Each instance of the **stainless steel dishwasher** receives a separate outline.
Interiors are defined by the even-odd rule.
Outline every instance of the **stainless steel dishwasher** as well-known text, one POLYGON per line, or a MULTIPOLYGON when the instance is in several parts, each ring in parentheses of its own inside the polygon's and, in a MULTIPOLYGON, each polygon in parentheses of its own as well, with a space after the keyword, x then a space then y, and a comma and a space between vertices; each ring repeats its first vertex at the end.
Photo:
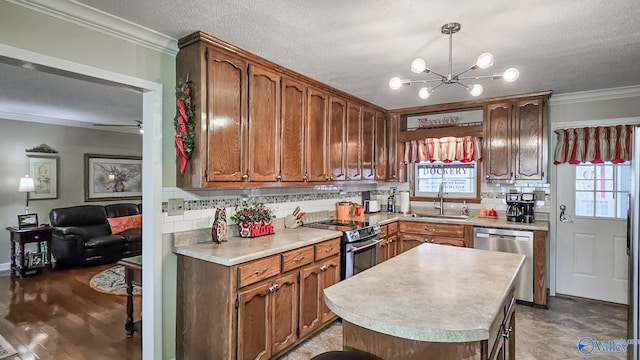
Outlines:
POLYGON ((516 281, 515 294, 517 300, 529 302, 533 303, 533 231, 474 227, 474 248, 520 254, 525 255, 525 261, 516 281))

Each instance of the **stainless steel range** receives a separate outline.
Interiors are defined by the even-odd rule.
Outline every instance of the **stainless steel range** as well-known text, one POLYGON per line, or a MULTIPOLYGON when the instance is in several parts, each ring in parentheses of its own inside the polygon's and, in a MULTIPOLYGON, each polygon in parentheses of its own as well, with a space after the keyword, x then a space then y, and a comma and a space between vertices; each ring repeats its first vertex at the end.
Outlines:
POLYGON ((346 279, 377 264, 379 244, 382 240, 380 240, 379 235, 381 231, 379 224, 370 224, 367 222, 360 222, 354 221, 350 222, 346 222, 335 220, 324 221, 305 224, 302 226, 322 229, 342 231, 343 233, 341 241, 341 279, 346 279))

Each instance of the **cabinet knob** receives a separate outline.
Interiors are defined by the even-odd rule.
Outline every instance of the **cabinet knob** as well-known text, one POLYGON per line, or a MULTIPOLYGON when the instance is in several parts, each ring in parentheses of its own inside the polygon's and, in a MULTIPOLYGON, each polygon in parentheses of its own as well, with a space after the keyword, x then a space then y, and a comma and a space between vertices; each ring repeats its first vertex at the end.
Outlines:
POLYGON ((294 262, 298 262, 302 261, 305 257, 303 255, 302 257, 298 257, 293 259, 294 262))
POLYGON ((485 178, 488 179, 491 177, 488 175, 486 175, 485 178))
POLYGON ((247 169, 246 172, 242 177, 242 179, 246 179, 245 180, 249 178, 249 169, 247 169))
POLYGON ((327 180, 325 181, 329 181, 331 179, 328 175, 325 179, 327 180))
POLYGON ((254 271, 254 275, 260 275, 264 274, 267 270, 267 268, 262 268, 264 269, 254 271))
POLYGON ((433 243, 436 241, 433 239, 431 239, 430 242, 433 243))
POLYGON ((276 176, 276 178, 279 182, 280 181, 282 180, 282 176, 280 172, 279 175, 276 176))
POLYGON ((303 180, 306 181, 308 180, 308 174, 306 171, 303 177, 303 180))
POLYGON ((35 235, 34 238, 36 240, 40 239, 39 235, 35 235))
POLYGON ((326 266, 328 265, 323 265, 320 267, 320 271, 326 271, 328 267, 326 266))

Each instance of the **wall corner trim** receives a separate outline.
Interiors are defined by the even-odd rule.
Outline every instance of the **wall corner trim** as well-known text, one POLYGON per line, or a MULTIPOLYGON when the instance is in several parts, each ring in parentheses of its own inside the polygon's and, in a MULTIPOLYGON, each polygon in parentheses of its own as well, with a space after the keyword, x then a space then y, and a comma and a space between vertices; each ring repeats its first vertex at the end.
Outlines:
POLYGON ((175 57, 178 51, 177 40, 161 33, 80 3, 73 0, 7 0, 7 1, 57 18, 62 20, 86 27, 96 31, 128 41, 132 43, 152 49, 175 57))

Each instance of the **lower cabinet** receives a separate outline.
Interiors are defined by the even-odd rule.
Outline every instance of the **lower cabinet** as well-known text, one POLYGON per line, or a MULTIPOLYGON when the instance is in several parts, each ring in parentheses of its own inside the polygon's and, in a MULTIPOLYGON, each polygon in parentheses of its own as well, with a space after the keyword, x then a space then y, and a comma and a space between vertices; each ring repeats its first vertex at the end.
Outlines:
POLYGON ((294 272, 266 283, 251 287, 238 293, 238 359, 269 359, 271 354, 278 353, 296 342, 297 338, 297 277, 294 272))
POLYGON ((416 222, 400 222, 400 247, 399 252, 404 252, 423 243, 430 243, 453 246, 468 247, 472 247, 472 226, 466 225, 438 223, 416 222))
POLYGON ((301 270, 300 275, 300 299, 299 328, 299 335, 301 338, 315 331, 322 325, 331 320, 335 319, 336 315, 331 312, 325 304, 323 298, 323 290, 328 287, 336 283, 340 280, 339 262, 339 257, 335 256, 301 270))
POLYGON ((178 255, 177 304, 176 359, 240 359, 245 360, 270 359, 282 354, 308 336, 317 331, 336 317, 324 304, 323 289, 340 281, 340 238, 327 241, 233 266, 226 266, 182 255, 178 255))
POLYGON ((381 241, 379 245, 378 258, 378 264, 392 258, 399 253, 398 245, 399 247, 398 236, 398 221, 390 224, 381 226, 381 231, 380 235, 381 241))
POLYGON ((489 347, 491 351, 488 357, 491 360, 515 360, 515 326, 515 298, 512 292, 504 306, 504 312, 496 318, 490 332, 489 347))

